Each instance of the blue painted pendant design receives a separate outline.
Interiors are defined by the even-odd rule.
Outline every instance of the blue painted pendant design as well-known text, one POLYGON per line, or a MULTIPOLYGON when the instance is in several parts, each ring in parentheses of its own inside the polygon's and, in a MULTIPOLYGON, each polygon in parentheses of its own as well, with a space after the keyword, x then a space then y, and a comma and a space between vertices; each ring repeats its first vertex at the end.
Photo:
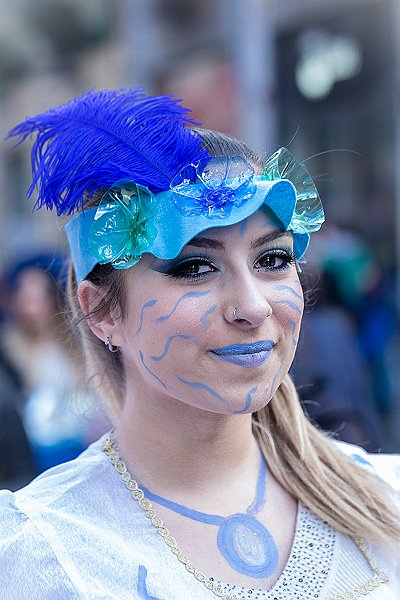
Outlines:
POLYGON ((245 575, 255 578, 264 578, 269 576, 276 570, 279 560, 278 550, 272 536, 266 527, 254 516, 259 512, 265 501, 266 475, 267 466, 264 458, 260 454, 260 467, 257 481, 255 497, 251 505, 247 508, 246 513, 239 513, 226 517, 201 512, 164 498, 153 493, 142 485, 140 486, 146 497, 150 500, 156 502, 185 517, 210 525, 215 525, 219 527, 217 542, 219 550, 224 558, 233 569, 245 575))
POLYGON ((219 529, 217 543, 221 553, 232 568, 241 573, 256 578, 264 578, 270 576, 277 568, 279 557, 277 547, 269 531, 254 517, 248 514, 240 513, 225 518, 219 529))

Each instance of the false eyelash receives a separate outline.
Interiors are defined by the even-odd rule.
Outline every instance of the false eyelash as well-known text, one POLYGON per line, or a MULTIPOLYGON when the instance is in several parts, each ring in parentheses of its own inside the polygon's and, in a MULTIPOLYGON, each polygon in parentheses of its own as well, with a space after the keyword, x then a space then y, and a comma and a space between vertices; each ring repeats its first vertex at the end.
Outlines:
POLYGON ((216 269, 211 260, 204 256, 197 255, 194 257, 188 257, 174 265, 171 266, 165 274, 174 279, 181 279, 196 280, 201 279, 207 276, 216 270, 216 269), (179 270, 183 271, 186 265, 197 264, 207 265, 213 269, 206 273, 194 274, 185 273, 179 274, 179 270))
MULTIPOLYGON (((292 265, 296 263, 296 254, 291 248, 287 247, 288 248, 273 248, 263 251, 257 259, 254 264, 255 264, 264 258, 268 256, 272 256, 280 258, 284 260, 284 263, 278 267, 274 267, 270 268, 270 272, 279 272, 283 271, 292 265)), ((260 267, 261 270, 263 267, 260 267)))

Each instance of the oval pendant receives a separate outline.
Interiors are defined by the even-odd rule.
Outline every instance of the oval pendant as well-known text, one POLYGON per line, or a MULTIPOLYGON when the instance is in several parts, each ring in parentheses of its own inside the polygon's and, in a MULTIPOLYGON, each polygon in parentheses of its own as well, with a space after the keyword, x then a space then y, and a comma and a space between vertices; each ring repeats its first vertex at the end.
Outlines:
POLYGON ((219 528, 217 541, 220 552, 233 569, 245 575, 257 578, 263 578, 267 577, 273 573, 277 567, 279 558, 277 547, 270 533, 257 519, 250 515, 242 513, 239 513, 225 519, 219 528))

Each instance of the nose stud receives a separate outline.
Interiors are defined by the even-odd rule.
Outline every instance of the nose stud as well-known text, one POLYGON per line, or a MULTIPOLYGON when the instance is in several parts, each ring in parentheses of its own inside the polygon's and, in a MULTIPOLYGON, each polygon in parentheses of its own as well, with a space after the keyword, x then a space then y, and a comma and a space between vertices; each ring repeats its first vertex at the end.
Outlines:
MULTIPOLYGON (((251 321, 251 317, 250 314, 248 319, 247 317, 243 318, 239 317, 237 313, 237 307, 234 307, 233 312, 233 320, 236 321, 247 321, 247 320, 251 321)), ((268 305, 268 310, 265 315, 265 317, 270 317, 272 314, 272 309, 271 305, 268 305)))

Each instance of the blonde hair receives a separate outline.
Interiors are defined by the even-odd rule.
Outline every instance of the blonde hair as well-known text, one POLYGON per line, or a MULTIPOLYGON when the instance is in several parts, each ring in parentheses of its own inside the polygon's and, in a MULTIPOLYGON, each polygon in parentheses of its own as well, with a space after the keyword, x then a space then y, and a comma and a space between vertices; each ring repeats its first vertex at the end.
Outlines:
MULTIPOLYGON (((395 503, 393 490, 374 473, 347 456, 329 436, 312 425, 303 412, 294 384, 287 373, 268 405, 253 415, 253 432, 275 478, 288 492, 337 530, 352 537, 394 547, 400 536, 400 515, 395 503)), ((74 322, 78 325, 86 361, 89 380, 97 395, 104 400, 113 421, 117 421, 121 412, 124 394, 124 378, 123 365, 118 353, 110 353, 102 342, 91 331, 77 299, 77 285, 73 268, 69 266, 68 299, 74 322)), ((111 305, 120 307, 122 318, 124 307, 124 272, 115 270, 109 265, 98 265, 87 278, 93 282, 109 292, 103 303, 91 314, 91 318, 100 320, 110 309, 111 305)), ((213 131, 196 129, 210 155, 241 155, 259 168, 264 162, 243 143, 213 131)))
POLYGON ((361 538, 377 544, 388 544, 393 546, 400 537, 400 516, 392 496, 393 490, 371 471, 360 465, 345 454, 327 434, 317 429, 305 416, 295 387, 288 373, 267 406, 253 415, 253 432, 268 462, 269 468, 279 483, 291 494, 336 529, 354 538, 361 538))

